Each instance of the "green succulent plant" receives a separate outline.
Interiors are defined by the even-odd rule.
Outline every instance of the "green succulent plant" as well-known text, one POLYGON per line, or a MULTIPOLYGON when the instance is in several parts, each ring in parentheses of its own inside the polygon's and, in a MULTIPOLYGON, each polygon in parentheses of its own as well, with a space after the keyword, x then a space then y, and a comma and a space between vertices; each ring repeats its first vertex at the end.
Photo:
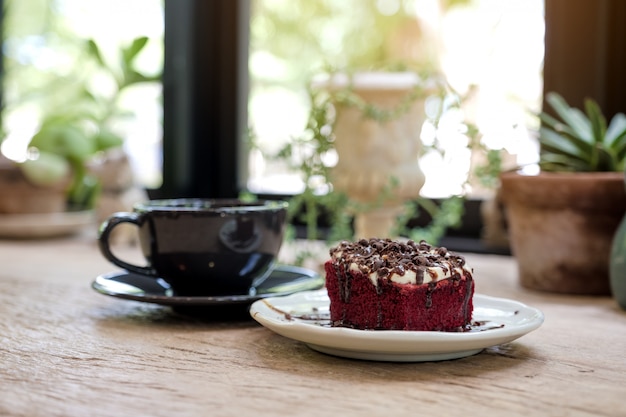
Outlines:
POLYGON ((608 125, 606 119, 597 103, 591 99, 585 99, 585 112, 570 106, 559 94, 552 92, 546 95, 546 100, 554 110, 558 119, 543 111, 539 116, 541 124, 539 132, 540 158, 539 164, 542 171, 596 172, 607 171, 624 171, 626 159, 626 115, 619 113, 614 116, 608 125))

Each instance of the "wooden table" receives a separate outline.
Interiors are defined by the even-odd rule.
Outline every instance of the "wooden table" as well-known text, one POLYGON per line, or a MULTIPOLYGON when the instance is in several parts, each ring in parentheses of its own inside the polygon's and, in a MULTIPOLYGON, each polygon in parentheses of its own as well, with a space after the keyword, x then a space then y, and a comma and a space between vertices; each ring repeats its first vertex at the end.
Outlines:
MULTIPOLYGON (((518 287, 514 259, 498 256, 466 255, 474 268, 479 293, 519 300, 544 311, 546 319, 542 327, 510 344, 488 348, 478 355, 451 361, 427 363, 397 363, 371 362, 339 358, 315 352, 303 344, 275 334, 251 320, 234 321, 193 319, 175 314, 165 307, 108 297, 91 290, 90 284, 97 274, 116 270, 100 256, 92 236, 38 241, 0 241, 0 416, 251 416, 412 415, 436 416, 459 415, 500 416, 626 416, 626 315, 611 298, 590 298, 529 292, 518 287)), ((122 256, 134 257, 136 248, 121 247, 122 256)))

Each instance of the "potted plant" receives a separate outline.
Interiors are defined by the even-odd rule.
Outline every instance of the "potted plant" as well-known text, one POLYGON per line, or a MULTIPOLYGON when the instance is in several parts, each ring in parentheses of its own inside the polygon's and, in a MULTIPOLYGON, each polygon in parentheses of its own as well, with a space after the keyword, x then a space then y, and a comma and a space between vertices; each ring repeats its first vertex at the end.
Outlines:
POLYGON ((81 77, 69 85, 54 83, 41 95, 52 102, 44 105, 46 112, 42 115, 38 130, 29 141, 27 156, 20 161, 10 161, 5 158, 0 162, 0 188, 4 197, 0 207, 0 213, 10 214, 23 213, 47 213, 88 210, 94 209, 102 185, 97 170, 93 169, 94 159, 113 149, 121 149, 124 140, 111 126, 114 120, 128 115, 119 105, 119 98, 127 88, 142 83, 159 81, 159 76, 144 75, 136 67, 136 58, 149 41, 147 37, 139 37, 120 49, 119 64, 110 64, 105 61, 95 40, 86 40, 84 49, 90 60, 85 65, 92 64, 93 70, 110 79, 115 87, 107 94, 97 94, 88 80, 81 77), (64 100, 58 104, 59 93, 64 100))
POLYGON ((423 100, 427 97, 438 97, 442 107, 430 121, 436 126, 440 113, 445 111, 442 96, 455 94, 440 80, 430 79, 426 84, 416 83, 417 74, 405 71, 382 73, 332 73, 311 83, 308 90, 311 106, 304 134, 294 138, 274 156, 267 156, 287 163, 295 171, 301 174, 306 189, 290 201, 291 216, 304 215, 296 218, 306 224, 308 240, 319 239, 317 221, 320 216, 327 218, 331 227, 328 234, 329 241, 359 238, 359 216, 389 211, 383 215, 391 221, 383 222, 378 219, 380 234, 387 236, 400 235, 415 239, 439 240, 447 228, 457 226, 462 214, 462 198, 454 196, 438 204, 419 196, 419 190, 424 179, 418 164, 420 149, 419 131, 424 120, 423 100), (415 153, 406 152, 405 162, 408 168, 400 167, 409 174, 402 176, 394 170, 401 164, 382 161, 384 148, 391 143, 398 149, 398 140, 409 142, 408 147, 416 147, 415 153), (427 228, 409 228, 406 222, 421 211, 434 219, 427 228), (378 84, 373 88, 358 90, 359 77, 393 82, 391 87, 380 88, 378 84), (362 179, 359 171, 368 159, 378 159, 382 167, 365 166, 378 177, 362 179), (356 171, 349 171, 346 160, 351 150, 360 155, 356 171), (377 154, 364 156, 366 142, 370 144, 379 142, 377 154), (376 94, 382 89, 382 102, 365 99, 376 94), (394 142, 389 142, 394 135, 403 135, 394 142), (391 134, 384 134, 387 128, 395 129, 391 134), (350 138, 352 131, 361 133, 350 138), (410 118, 407 128, 403 123, 410 118), (357 140, 350 144, 349 139, 357 140))
POLYGON ((328 94, 336 115, 333 126, 334 146, 338 159, 337 164, 331 169, 330 178, 334 190, 345 193, 350 200, 362 205, 370 205, 367 209, 355 211, 355 238, 388 236, 393 232, 397 218, 404 212, 406 201, 417 198, 425 180, 418 161, 422 146, 420 138, 421 128, 426 118, 424 107, 426 98, 437 93, 434 83, 421 78, 414 72, 371 71, 352 74, 339 73, 317 82, 314 88, 324 89, 328 94), (386 195, 385 201, 380 201, 381 195, 386 195))
POLYGON ((609 274, 609 260, 612 240, 626 208, 623 174, 626 155, 626 116, 618 113, 608 125, 597 103, 589 98, 585 102, 585 112, 572 107, 557 93, 548 93, 545 99, 555 111, 556 118, 543 111, 539 116, 542 124, 539 131, 540 157, 538 175, 524 175, 518 171, 502 173, 500 194, 505 206, 512 254, 516 257, 521 285, 532 289, 571 294, 610 295, 609 274))

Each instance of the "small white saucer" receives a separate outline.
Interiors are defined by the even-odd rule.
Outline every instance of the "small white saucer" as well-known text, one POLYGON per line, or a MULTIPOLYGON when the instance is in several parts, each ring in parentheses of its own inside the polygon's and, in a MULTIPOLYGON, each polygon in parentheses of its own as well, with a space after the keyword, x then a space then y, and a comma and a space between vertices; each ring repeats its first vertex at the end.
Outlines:
POLYGON ((437 361, 461 358, 476 354, 488 347, 510 342, 536 329, 543 323, 544 317, 541 311, 516 301, 475 294, 474 299, 473 325, 471 331, 461 332, 363 330, 339 327, 331 327, 329 317, 329 300, 325 289, 302 292, 284 297, 269 298, 254 302, 250 309, 251 316, 262 325, 283 336, 303 342, 311 348, 320 352, 342 357, 367 360, 403 362, 437 361))

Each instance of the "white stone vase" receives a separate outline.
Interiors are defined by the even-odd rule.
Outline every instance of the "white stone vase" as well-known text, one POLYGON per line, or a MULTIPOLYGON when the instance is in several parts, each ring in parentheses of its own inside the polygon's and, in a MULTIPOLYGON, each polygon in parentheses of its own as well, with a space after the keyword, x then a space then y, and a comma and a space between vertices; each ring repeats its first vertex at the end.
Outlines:
POLYGON ((358 106, 336 102, 335 145, 339 161, 331 173, 331 181, 335 190, 343 192, 361 208, 355 211, 355 238, 391 237, 398 217, 402 214, 405 202, 418 196, 425 180, 418 161, 421 148, 420 133, 425 120, 424 101, 428 89, 416 74, 408 72, 365 72, 352 75, 338 74, 316 85, 336 92, 350 86, 350 92, 377 109, 389 111, 400 108, 403 102, 410 104, 405 111, 400 112, 387 120, 377 120, 366 116, 358 106), (407 100, 417 87, 425 87, 419 97, 407 100))

